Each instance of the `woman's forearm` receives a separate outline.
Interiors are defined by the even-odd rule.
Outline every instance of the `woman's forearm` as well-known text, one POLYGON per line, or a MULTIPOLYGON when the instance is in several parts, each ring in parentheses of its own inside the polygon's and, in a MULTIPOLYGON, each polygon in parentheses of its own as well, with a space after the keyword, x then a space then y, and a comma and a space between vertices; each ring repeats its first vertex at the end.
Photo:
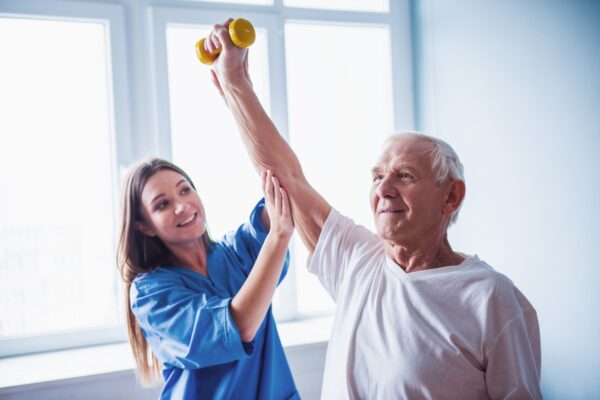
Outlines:
POLYGON ((271 303, 273 295, 282 272, 282 268, 290 238, 286 237, 279 237, 275 234, 269 233, 259 253, 254 266, 245 282, 229 304, 232 317, 240 333, 242 341, 249 342, 253 340, 262 322, 271 303))

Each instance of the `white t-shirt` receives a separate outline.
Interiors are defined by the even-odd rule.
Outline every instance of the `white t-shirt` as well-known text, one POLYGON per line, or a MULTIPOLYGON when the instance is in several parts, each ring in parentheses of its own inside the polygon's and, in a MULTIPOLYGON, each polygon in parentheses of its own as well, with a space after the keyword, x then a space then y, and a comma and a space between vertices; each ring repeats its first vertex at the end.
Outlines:
POLYGON ((476 256, 469 256, 459 265, 407 273, 385 254, 384 241, 376 235, 332 209, 324 226, 314 253, 308 262, 309 271, 316 274, 337 305, 332 334, 328 347, 321 398, 329 400, 338 399, 535 399, 540 399, 540 370, 541 362, 539 328, 535 309, 508 278, 494 270, 476 256))

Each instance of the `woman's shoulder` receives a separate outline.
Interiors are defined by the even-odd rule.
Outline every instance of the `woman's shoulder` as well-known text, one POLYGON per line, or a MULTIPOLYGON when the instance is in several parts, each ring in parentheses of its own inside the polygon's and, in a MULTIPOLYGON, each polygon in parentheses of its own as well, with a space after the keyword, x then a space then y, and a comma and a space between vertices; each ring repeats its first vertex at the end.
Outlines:
POLYGON ((132 290, 134 289, 139 292, 147 292, 162 286, 178 284, 182 283, 182 278, 176 267, 159 267, 147 272, 138 274, 134 279, 132 283, 132 290))

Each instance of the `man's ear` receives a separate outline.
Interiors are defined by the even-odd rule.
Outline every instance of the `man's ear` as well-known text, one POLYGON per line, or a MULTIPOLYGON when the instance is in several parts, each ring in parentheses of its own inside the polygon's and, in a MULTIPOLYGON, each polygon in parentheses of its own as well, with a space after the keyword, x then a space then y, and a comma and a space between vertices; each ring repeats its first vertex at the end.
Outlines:
POLYGON ((446 190, 445 200, 443 204, 443 214, 450 215, 460 207, 464 199, 466 191, 466 187, 464 181, 458 179, 454 179, 447 183, 446 190))
POLYGON ((147 225, 143 222, 138 222, 140 221, 136 222, 136 229, 137 229, 145 235, 150 237, 154 237, 157 236, 153 229, 147 225))

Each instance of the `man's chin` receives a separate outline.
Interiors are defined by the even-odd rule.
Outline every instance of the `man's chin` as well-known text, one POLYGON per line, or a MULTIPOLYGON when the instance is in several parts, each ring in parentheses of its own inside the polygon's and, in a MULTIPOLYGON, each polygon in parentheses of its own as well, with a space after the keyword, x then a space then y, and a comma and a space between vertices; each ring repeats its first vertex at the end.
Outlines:
POLYGON ((385 225, 387 226, 376 226, 377 232, 380 238, 384 240, 392 240, 396 239, 398 235, 397 233, 399 229, 399 226, 396 226, 392 227, 385 225))

